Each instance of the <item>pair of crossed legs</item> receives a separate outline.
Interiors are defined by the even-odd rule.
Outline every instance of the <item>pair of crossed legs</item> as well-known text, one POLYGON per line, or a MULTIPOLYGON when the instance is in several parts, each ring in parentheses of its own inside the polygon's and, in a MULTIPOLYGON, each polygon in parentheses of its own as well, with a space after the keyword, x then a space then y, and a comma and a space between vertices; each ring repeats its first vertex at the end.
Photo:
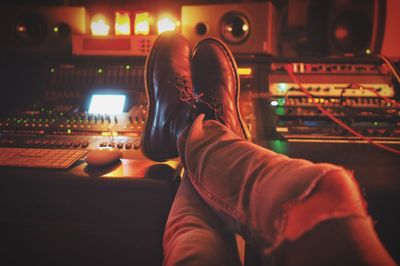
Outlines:
POLYGON ((215 39, 206 39, 198 43, 192 52, 187 40, 179 34, 165 33, 160 36, 154 45, 146 62, 146 87, 149 98, 149 114, 142 142, 143 153, 155 160, 163 160, 179 155, 186 172, 177 193, 166 225, 164 239, 165 265, 240 265, 232 235, 237 232, 260 252, 263 265, 391 265, 395 264, 382 245, 375 232, 357 183, 350 172, 338 166, 330 164, 315 164, 305 160, 288 158, 247 141, 247 131, 242 121, 238 107, 239 85, 236 64, 228 48, 221 42, 215 39))
POLYGON ((292 159, 257 146, 242 139, 217 121, 203 121, 200 115, 188 131, 182 134, 179 144, 179 152, 185 166, 186 172, 174 201, 166 227, 164 239, 165 265, 240 265, 231 235, 233 231, 238 233, 259 250, 264 265, 395 265, 376 235, 371 218, 367 214, 364 201, 358 186, 351 173, 340 167, 329 164, 315 164, 305 160, 292 159))

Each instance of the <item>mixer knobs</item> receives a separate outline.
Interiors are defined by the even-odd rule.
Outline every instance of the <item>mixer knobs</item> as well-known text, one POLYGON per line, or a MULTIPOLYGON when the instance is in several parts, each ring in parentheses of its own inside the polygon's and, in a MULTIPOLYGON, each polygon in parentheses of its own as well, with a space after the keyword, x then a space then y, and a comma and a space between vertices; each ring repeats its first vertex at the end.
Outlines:
POLYGON ((73 147, 77 148, 78 147, 82 144, 78 141, 77 141, 73 143, 73 147))
POLYGON ((135 142, 134 145, 134 149, 139 149, 140 147, 140 142, 135 142))
POLYGON ((127 149, 131 149, 132 147, 132 143, 129 142, 125 144, 125 148, 127 149))
POLYGON ((100 142, 100 147, 107 147, 108 143, 107 145, 107 142, 102 142, 101 144, 100 142))
POLYGON ((62 147, 64 144, 64 142, 62 141, 58 141, 57 144, 58 147, 62 147))
POLYGON ((115 147, 115 143, 110 143, 109 142, 108 147, 114 148, 115 147))

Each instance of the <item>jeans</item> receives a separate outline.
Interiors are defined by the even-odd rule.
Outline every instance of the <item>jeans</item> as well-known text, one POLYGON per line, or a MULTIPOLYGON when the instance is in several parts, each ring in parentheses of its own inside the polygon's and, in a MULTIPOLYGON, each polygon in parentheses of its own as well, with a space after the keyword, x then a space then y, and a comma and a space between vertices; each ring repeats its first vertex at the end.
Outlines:
POLYGON ((316 257, 315 264, 322 263, 330 257, 336 259, 336 255, 329 252, 342 252, 344 256, 338 259, 337 264, 362 262, 369 265, 379 264, 394 265, 375 234, 357 183, 350 172, 340 166, 324 163, 317 164, 301 159, 293 159, 273 152, 242 139, 219 122, 212 120, 203 121, 204 116, 200 115, 181 135, 178 141, 178 148, 181 160, 186 171, 172 207, 165 229, 164 240, 165 265, 240 265, 231 232, 240 234, 247 242, 251 243, 259 250, 264 265, 288 264, 299 265, 300 260, 305 265, 309 265, 312 258, 316 257), (368 232, 360 238, 347 229, 355 225, 368 228, 368 232), (360 247, 358 242, 366 240, 379 254, 372 256, 360 247), (319 258, 314 253, 321 249, 320 255, 325 253, 324 239, 336 244, 319 258), (314 249, 307 253, 303 249, 309 245, 314 249), (357 254, 358 249, 363 254, 357 254), (289 260, 296 257, 296 261, 289 260))

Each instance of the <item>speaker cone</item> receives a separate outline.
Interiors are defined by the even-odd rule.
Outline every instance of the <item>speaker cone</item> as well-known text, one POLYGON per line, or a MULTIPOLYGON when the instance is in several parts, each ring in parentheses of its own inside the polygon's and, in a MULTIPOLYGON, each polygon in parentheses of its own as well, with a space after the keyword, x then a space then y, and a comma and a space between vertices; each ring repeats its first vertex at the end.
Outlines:
POLYGON ((16 34, 19 39, 24 43, 30 45, 38 45, 43 42, 47 34, 47 25, 43 17, 36 13, 28 13, 21 16, 19 20, 16 24, 16 34))
POLYGON ((223 40, 231 44, 239 44, 244 42, 248 38, 250 30, 249 20, 242 14, 238 12, 229 12, 222 17, 220 24, 220 33, 223 40))
POLYGON ((371 40, 372 32, 372 23, 369 17, 361 12, 353 11, 349 11, 339 15, 335 20, 333 26, 330 33, 332 37, 333 43, 337 49, 344 53, 362 53, 369 45, 371 40))

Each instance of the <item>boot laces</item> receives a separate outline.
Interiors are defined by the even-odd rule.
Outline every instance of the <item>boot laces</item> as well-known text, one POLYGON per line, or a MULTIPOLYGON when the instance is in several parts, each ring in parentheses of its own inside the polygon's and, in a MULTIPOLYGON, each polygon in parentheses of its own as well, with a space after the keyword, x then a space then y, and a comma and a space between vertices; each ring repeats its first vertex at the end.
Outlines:
POLYGON ((185 76, 178 73, 176 73, 175 82, 168 81, 169 84, 176 88, 179 92, 179 97, 181 101, 190 104, 194 109, 198 109, 198 105, 201 110, 209 113, 210 111, 217 120, 223 113, 223 108, 221 104, 216 105, 212 105, 202 99, 203 93, 195 94, 195 93, 189 81, 185 76))
POLYGON ((224 112, 223 109, 223 105, 221 103, 217 103, 219 104, 216 104, 214 108, 215 112, 218 117, 222 116, 224 112))
POLYGON ((211 107, 208 103, 204 102, 201 98, 204 94, 205 93, 200 93, 196 95, 186 76, 176 73, 175 82, 168 81, 168 83, 172 85, 174 87, 179 91, 179 97, 181 101, 189 104, 194 108, 196 109, 196 103, 201 102, 206 104, 211 107))

